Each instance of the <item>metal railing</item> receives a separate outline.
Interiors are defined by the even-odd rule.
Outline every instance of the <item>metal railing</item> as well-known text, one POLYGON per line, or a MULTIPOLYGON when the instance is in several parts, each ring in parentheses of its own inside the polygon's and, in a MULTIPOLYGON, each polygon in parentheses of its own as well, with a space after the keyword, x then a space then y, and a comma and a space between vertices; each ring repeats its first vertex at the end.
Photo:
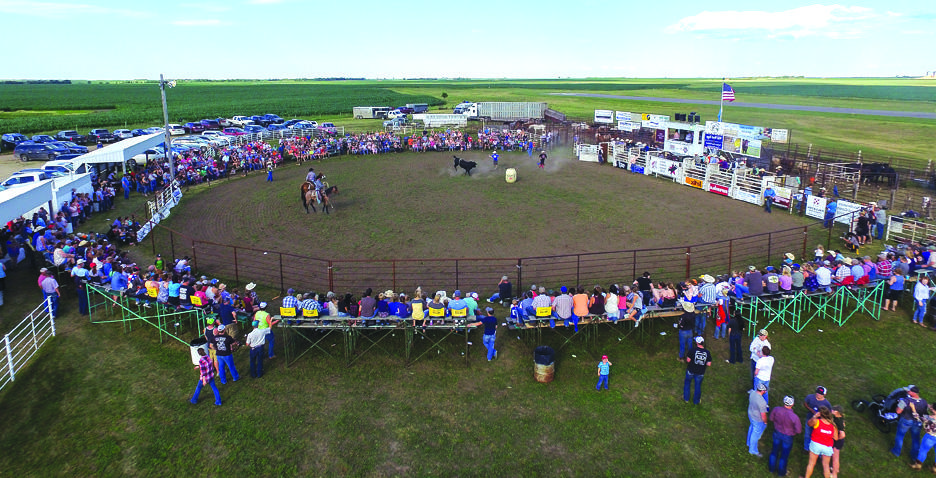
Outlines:
POLYGON ((420 286, 424 291, 447 290, 455 288, 483 293, 494 292, 498 277, 508 275, 518 291, 531 283, 555 287, 562 285, 590 287, 595 284, 628 283, 645 271, 650 271, 655 281, 679 281, 704 274, 719 275, 746 268, 750 265, 780 264, 785 253, 794 253, 797 258, 810 257, 816 244, 832 245, 834 232, 818 222, 811 225, 699 244, 657 248, 528 257, 482 258, 364 259, 327 259, 298 254, 201 240, 157 224, 150 236, 153 254, 160 252, 171 257, 189 256, 194 270, 217 277, 236 287, 252 281, 283 292, 287 289, 357 293, 368 287, 408 291, 420 286))
POLYGON ((47 298, 32 311, 3 338, 3 345, 0 357, 0 390, 15 379, 16 375, 38 351, 45 342, 56 334, 54 317, 51 312, 51 299, 47 298))

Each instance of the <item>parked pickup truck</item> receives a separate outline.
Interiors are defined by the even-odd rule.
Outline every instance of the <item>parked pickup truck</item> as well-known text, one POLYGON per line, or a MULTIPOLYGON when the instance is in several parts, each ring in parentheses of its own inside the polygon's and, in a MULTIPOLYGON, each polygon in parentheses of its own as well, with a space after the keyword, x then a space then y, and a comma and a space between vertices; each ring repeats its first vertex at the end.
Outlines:
POLYGON ((230 126, 242 128, 248 124, 252 124, 251 118, 247 116, 233 116, 228 122, 230 126))
POLYGON ((92 129, 86 137, 89 143, 112 143, 118 141, 118 138, 106 129, 92 129))

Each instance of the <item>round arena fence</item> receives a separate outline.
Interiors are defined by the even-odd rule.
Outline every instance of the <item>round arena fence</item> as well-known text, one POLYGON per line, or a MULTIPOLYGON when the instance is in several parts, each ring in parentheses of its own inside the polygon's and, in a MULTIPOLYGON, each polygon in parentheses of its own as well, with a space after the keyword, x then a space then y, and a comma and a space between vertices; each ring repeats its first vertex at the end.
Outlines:
POLYGON ((591 288, 596 284, 605 287, 612 283, 629 283, 644 272, 650 272, 654 281, 676 282, 706 274, 714 276, 744 270, 750 265, 778 265, 787 253, 793 253, 799 259, 812 256, 813 249, 818 243, 837 250, 839 234, 817 222, 811 225, 698 244, 601 252, 521 257, 486 258, 409 258, 329 259, 253 247, 205 241, 158 224, 149 236, 153 255, 160 253, 176 259, 187 255, 195 272, 219 278, 234 288, 252 282, 283 293, 289 288, 308 291, 358 294, 368 287, 378 290, 412 291, 419 287, 428 292, 457 289, 477 292, 482 295, 494 292, 501 276, 508 275, 517 292, 527 289, 534 284, 556 289, 561 285, 591 288))

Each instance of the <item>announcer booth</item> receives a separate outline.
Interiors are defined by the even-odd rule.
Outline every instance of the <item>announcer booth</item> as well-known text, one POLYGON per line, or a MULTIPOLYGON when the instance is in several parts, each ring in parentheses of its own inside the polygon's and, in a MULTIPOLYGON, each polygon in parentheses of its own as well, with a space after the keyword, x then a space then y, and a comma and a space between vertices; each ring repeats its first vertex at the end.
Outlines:
POLYGON ((164 142, 165 135, 161 133, 154 134, 129 138, 85 154, 75 159, 76 167, 78 163, 92 165, 118 163, 122 164, 122 170, 125 174, 127 164, 134 156, 154 147, 164 142))
POLYGON ((699 156, 703 155, 705 146, 704 139, 705 126, 697 123, 667 122, 663 126, 665 127, 666 133, 664 144, 664 151, 680 156, 699 156))

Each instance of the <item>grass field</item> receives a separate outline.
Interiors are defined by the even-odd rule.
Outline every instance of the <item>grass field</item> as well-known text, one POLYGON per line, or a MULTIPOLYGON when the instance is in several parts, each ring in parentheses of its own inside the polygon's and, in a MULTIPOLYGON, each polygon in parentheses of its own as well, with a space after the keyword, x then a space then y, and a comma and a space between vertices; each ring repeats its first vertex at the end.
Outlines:
MULTIPOLYGON (((267 374, 259 381, 248 377, 246 351, 235 354, 242 380, 220 387, 224 405, 217 409, 205 395, 196 407, 187 403, 195 382, 187 348, 172 342, 160 344, 155 330, 139 325, 127 331, 118 324, 93 325, 77 314, 73 289, 66 286, 57 336, 0 396, 5 426, 0 431, 0 469, 11 476, 99 476, 164 474, 362 476, 712 476, 743 477, 766 474, 766 461, 746 454, 748 365, 726 365, 727 343, 711 339, 711 323, 706 336, 715 359, 705 382, 701 407, 682 403, 683 365, 675 360, 677 345, 671 321, 648 322, 636 330, 623 326, 603 329, 595 342, 575 341, 558 352, 556 381, 544 386, 532 380, 532 349, 508 331, 498 331, 498 360, 485 362, 477 330, 473 332, 469 366, 465 367, 460 336, 445 342, 445 351, 404 367, 400 336, 388 338, 381 350, 359 358, 352 367, 315 351, 287 369, 283 363, 283 335, 278 336, 278 359, 267 363, 267 374), (612 360, 611 392, 595 392, 595 364, 603 353, 612 360)), ((830 401, 847 407, 848 441, 843 457, 842 476, 913 476, 906 457, 897 461, 888 452, 894 434, 880 434, 866 417, 850 411, 849 401, 917 382, 928 399, 935 389, 925 366, 907 366, 908 349, 917 358, 936 353, 936 335, 907 323, 908 300, 902 312, 885 314, 880 322, 857 316, 841 329, 828 322, 813 322, 801 335, 772 326, 771 339, 777 360, 771 385, 772 405, 787 393, 801 399, 819 384, 828 387, 830 401)), ((349 213, 367 188, 376 188, 367 178, 370 169, 344 159, 316 166, 343 178, 348 195, 337 199, 338 212, 330 217, 308 217, 286 198, 268 197, 258 210, 296 209, 297 221, 339 231, 342 221, 359 220, 349 213)), ((23 266, 10 272, 0 330, 6 331, 38 302, 33 273, 23 266)), ((482 191, 485 183, 504 184, 496 176, 448 177, 438 168, 413 165, 430 155, 357 160, 387 162, 389 169, 482 191)), ((224 194, 249 191, 262 198, 273 190, 257 186, 255 177, 216 184, 212 190, 193 191, 174 214, 187 214, 202 201, 236 209, 243 207, 224 194)), ((645 181, 661 197, 705 208, 705 197, 655 179, 628 177, 620 195, 641 196, 645 181)), ((622 172, 589 164, 567 163, 557 170, 607 186, 592 170, 609 174, 622 172)), ((426 209, 433 221, 459 221, 451 202, 430 197, 426 209)), ((566 196, 546 194, 535 197, 544 209, 570 207, 566 196)), ((799 439, 789 462, 792 477, 804 472, 805 458, 799 439)), ((118 201, 117 215, 127 215, 140 201, 118 201)), ((101 230, 113 214, 97 216, 85 228, 101 230)), ((542 343, 559 348, 563 339, 546 331, 542 343)), ((465 235, 444 238, 451 245, 471 247, 465 235)), ((559 190, 556 171, 546 171, 549 190, 559 190)), ((532 172, 522 171, 517 187, 530 187, 532 172)), ((587 244, 608 242, 600 232, 591 232, 587 244)), ((761 453, 769 452, 770 429, 761 441, 761 453)), ((547 232, 528 234, 549 245, 547 232)), ((285 179, 305 168, 278 171, 285 179)), ((626 211, 644 206, 623 199, 626 211)), ((396 235, 374 239, 392 246, 396 235)), ((726 209, 740 203, 717 198, 726 209)), ((367 207, 377 216, 388 207, 367 207)), ((588 206, 579 210, 607 207, 605 202, 588 206)), ((749 205, 750 216, 766 216, 749 205)), ((417 352, 428 349, 424 341, 416 343, 417 352)), ((720 233, 739 233, 721 225, 720 233)), ((349 234, 334 234, 337 243, 349 234)), ((134 251, 145 257, 146 247, 134 251)))
MULTIPOLYGON (((351 120, 351 107, 363 105, 398 105, 415 102, 429 103, 437 111, 448 111, 459 101, 543 101, 572 117, 590 121, 594 108, 661 114, 696 111, 706 120, 715 119, 718 107, 702 105, 678 105, 648 101, 563 97, 550 94, 558 92, 582 92, 717 100, 720 80, 692 79, 565 79, 555 80, 315 81, 222 82, 184 81, 168 92, 171 121, 190 121, 210 117, 273 112, 282 116, 334 121, 351 131, 380 128, 379 122, 351 120)), ((162 123, 158 89, 155 83, 113 82, 77 83, 70 85, 20 85, 0 84, 0 132, 17 131, 29 134, 52 133, 62 129, 86 130, 93 127, 145 127, 162 123)), ((867 157, 896 157, 916 160, 922 169, 931 157, 929 139, 936 135, 936 120, 782 111, 726 106, 725 121, 792 130, 792 142, 848 152, 861 151, 867 157)), ((936 82, 908 79, 796 79, 731 79, 740 101, 909 111, 936 111, 936 82)))

